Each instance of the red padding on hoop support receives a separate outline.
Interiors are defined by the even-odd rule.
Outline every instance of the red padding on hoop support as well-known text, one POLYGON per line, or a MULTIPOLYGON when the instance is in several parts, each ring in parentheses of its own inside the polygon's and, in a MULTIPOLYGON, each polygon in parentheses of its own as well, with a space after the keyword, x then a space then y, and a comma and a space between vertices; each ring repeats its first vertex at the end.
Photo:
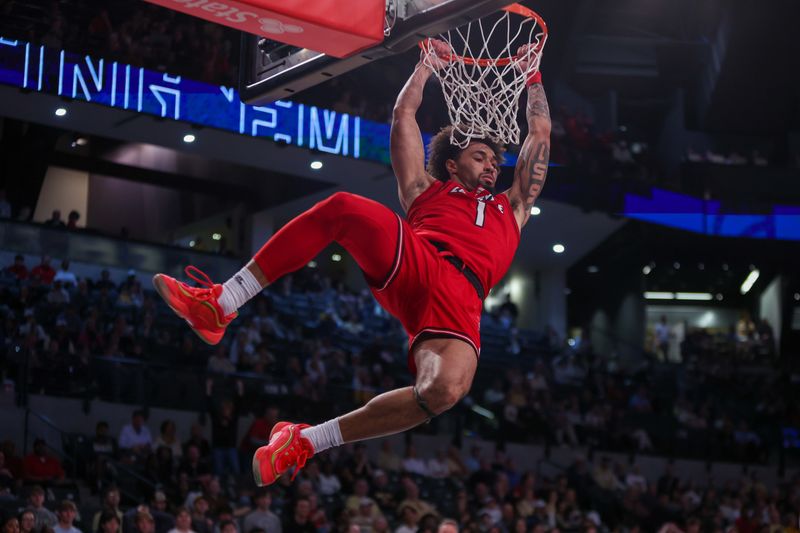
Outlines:
POLYGON ((359 0, 356 8, 351 5, 344 9, 341 0, 257 0, 146 0, 151 3, 270 39, 313 50, 337 57, 345 57, 378 44, 384 40, 383 28, 384 24, 385 0, 359 0))

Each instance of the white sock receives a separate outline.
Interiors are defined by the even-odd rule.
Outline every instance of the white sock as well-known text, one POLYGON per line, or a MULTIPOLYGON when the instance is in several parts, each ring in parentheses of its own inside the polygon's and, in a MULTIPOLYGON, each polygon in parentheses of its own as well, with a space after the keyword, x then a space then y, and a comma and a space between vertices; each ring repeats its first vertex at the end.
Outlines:
POLYGON ((223 310, 226 317, 235 311, 243 305, 249 300, 261 292, 263 288, 247 267, 244 267, 229 280, 223 284, 223 290, 217 301, 223 310))
POLYGON ((303 429, 300 435, 310 440, 316 453, 335 447, 340 446, 344 443, 341 433, 338 417, 337 418, 318 425, 303 429))

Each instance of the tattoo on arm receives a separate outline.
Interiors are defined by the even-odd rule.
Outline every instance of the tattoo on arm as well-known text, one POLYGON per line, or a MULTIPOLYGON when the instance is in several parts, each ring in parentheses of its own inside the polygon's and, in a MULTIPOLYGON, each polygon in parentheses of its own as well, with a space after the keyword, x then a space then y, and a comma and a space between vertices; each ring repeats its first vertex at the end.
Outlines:
POLYGON ((525 209, 529 208, 540 194, 546 180, 549 160, 549 142, 545 141, 539 141, 521 155, 516 170, 517 174, 515 178, 518 182, 521 194, 520 198, 524 203, 525 209))
POLYGON ((537 83, 531 86, 528 91, 528 97, 526 113, 529 121, 534 118, 537 117, 543 118, 549 121, 550 115, 548 102, 542 85, 537 83))

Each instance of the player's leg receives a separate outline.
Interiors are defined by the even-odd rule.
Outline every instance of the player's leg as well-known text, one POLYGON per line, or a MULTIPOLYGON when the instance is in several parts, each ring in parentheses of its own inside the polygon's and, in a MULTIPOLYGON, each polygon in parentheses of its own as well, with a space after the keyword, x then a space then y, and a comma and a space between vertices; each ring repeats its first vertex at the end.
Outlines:
POLYGON ((286 274, 302 268, 333 241, 339 242, 354 258, 371 282, 378 282, 387 276, 392 269, 398 252, 400 219, 391 210, 372 200, 349 193, 338 192, 317 204, 288 223, 264 245, 248 264, 223 284, 214 284, 203 274, 192 267, 187 269, 187 273, 207 288, 196 289, 162 274, 157 274, 153 280, 155 288, 175 312, 187 321, 196 333, 206 342, 216 345, 222 337, 226 327, 236 315, 236 310, 270 284, 286 274), (202 277, 197 279, 193 272, 202 277))
POLYGON ((474 349, 470 344, 454 338, 436 338, 420 341, 414 346, 413 353, 417 368, 416 385, 387 392, 372 399, 365 405, 342 416, 314 427, 299 424, 279 423, 272 433, 270 443, 256 452, 253 461, 254 476, 258 485, 268 485, 294 465, 302 467, 307 459, 315 453, 346 443, 394 434, 408 430, 450 409, 469 391, 477 366, 477 359, 474 349))

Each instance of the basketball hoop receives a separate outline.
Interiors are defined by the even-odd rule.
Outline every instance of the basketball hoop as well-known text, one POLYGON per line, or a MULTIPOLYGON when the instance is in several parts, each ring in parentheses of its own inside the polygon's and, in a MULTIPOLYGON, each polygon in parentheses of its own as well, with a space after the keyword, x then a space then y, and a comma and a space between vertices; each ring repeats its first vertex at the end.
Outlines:
POLYGON ((450 120, 454 127, 451 136, 451 144, 465 148, 473 138, 489 138, 505 144, 518 144, 520 131, 517 119, 519 97, 529 78, 538 71, 542 53, 547 37, 547 26, 540 16, 530 9, 519 4, 511 4, 493 23, 480 19, 441 35, 439 39, 448 45, 450 53, 437 52, 428 38, 420 43, 423 63, 431 69, 441 84, 450 120), (528 46, 522 53, 517 53, 522 46, 528 46), (524 19, 520 22, 515 21, 519 15, 524 19))

